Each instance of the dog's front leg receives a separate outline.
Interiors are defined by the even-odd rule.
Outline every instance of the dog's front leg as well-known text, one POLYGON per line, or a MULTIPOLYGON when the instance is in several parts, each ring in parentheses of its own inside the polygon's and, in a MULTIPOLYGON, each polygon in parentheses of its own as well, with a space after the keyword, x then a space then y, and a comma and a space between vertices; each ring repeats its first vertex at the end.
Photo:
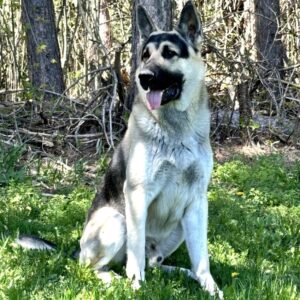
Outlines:
POLYGON ((192 270, 195 276, 194 277, 201 285, 210 295, 219 297, 219 299, 223 299, 223 294, 218 288, 210 272, 208 252, 207 233, 208 209, 208 204, 206 195, 202 195, 200 199, 193 202, 189 207, 186 212, 182 221, 185 239, 191 261, 192 265, 192 270))
POLYGON ((132 189, 125 184, 124 191, 126 203, 126 216, 127 238, 127 258, 126 273, 128 277, 133 280, 133 288, 140 288, 140 282, 145 279, 144 269, 145 271, 145 228, 147 213, 147 207, 146 195, 145 191, 141 188, 132 189))

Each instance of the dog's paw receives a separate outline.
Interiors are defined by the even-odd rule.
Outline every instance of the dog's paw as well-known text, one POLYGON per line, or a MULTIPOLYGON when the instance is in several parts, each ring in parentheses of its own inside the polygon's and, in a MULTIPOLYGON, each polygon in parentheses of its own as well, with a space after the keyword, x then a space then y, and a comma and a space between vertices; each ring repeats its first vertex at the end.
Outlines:
POLYGON ((141 276, 137 276, 135 272, 131 269, 126 268, 126 272, 127 276, 131 281, 131 285, 134 290, 136 290, 140 289, 141 285, 141 280, 142 282, 141 276))
POLYGON ((210 296, 218 297, 218 299, 222 300, 223 298, 223 293, 218 287, 213 278, 209 272, 198 275, 196 277, 199 283, 201 284, 202 288, 210 294, 210 296))
POLYGON ((128 259, 126 269, 126 274, 128 278, 132 280, 132 285, 133 289, 139 289, 141 285, 141 282, 144 281, 145 276, 144 274, 144 270, 141 270, 136 263, 131 263, 128 259))
POLYGON ((95 270, 95 273, 98 279, 100 279, 106 286, 110 286, 112 284, 113 280, 118 280, 122 278, 121 276, 112 271, 109 271, 95 270))
POLYGON ((140 280, 136 280, 134 279, 131 284, 132 288, 132 289, 137 290, 141 288, 141 281, 140 280))

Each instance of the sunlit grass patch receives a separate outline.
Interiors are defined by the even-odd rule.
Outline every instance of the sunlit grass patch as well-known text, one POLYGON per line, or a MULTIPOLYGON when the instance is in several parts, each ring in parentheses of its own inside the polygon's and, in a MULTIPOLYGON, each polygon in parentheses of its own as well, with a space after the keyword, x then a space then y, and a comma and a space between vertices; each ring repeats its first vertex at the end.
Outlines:
MULTIPOLYGON (((146 281, 139 291, 133 291, 125 275, 124 267, 119 269, 123 279, 114 281, 109 288, 99 281, 91 270, 78 265, 77 261, 71 259, 70 254, 78 245, 86 213, 95 194, 95 187, 92 182, 87 183, 80 168, 73 172, 57 174, 56 170, 40 168, 34 175, 24 171, 27 167, 15 168, 4 165, 11 170, 9 179, 2 182, 0 190, 0 299, 209 299, 208 295, 202 291, 198 284, 179 272, 167 274, 157 269, 146 271, 146 281), (58 250, 53 252, 26 251, 15 246, 14 239, 20 233, 37 234, 58 244, 58 250), (47 185, 47 193, 43 192, 47 185)), ((252 158, 236 157, 225 163, 215 165, 212 182, 209 189, 209 246, 212 273, 224 293, 226 299, 275 299, 282 300, 299 299, 300 269, 300 162, 286 165, 280 156, 271 155, 252 158)), ((167 260, 168 264, 186 267, 191 267, 186 247, 182 246, 167 260)))

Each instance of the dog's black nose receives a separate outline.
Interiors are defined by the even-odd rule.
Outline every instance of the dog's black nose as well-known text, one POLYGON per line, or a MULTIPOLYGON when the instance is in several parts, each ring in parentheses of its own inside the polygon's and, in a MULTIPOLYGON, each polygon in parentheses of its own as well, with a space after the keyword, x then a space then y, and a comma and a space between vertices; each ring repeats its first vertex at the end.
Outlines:
POLYGON ((158 256, 157 259, 157 263, 161 263, 163 259, 163 257, 162 256, 158 256))
POLYGON ((144 90, 148 90, 149 87, 151 82, 154 78, 154 76, 155 76, 153 72, 149 70, 145 70, 140 73, 138 77, 139 77, 140 83, 144 90))

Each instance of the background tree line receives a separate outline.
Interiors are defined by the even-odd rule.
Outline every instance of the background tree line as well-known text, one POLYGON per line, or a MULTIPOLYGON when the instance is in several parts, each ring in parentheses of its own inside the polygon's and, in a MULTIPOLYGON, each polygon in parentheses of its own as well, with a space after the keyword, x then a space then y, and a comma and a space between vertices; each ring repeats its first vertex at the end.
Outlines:
MULTIPOLYGON (((160 28, 169 29, 185 1, 181 0, 148 1, 144 0, 92 0, 88 1, 76 0, 0 0, 0 141, 5 144, 24 143, 56 153, 76 153, 88 150, 92 153, 97 153, 115 145, 126 129, 126 120, 133 101, 134 85, 131 79, 136 67, 138 37, 135 22, 135 9, 138 4, 143 4, 160 28)), ((207 65, 207 84, 210 92, 212 113, 212 136, 218 143, 229 137, 244 142, 263 142, 270 139, 286 144, 300 145, 300 55, 300 4, 298 0, 240 0, 226 1, 198 0, 194 2, 199 9, 204 27, 205 39, 203 45, 202 55, 207 65)))

